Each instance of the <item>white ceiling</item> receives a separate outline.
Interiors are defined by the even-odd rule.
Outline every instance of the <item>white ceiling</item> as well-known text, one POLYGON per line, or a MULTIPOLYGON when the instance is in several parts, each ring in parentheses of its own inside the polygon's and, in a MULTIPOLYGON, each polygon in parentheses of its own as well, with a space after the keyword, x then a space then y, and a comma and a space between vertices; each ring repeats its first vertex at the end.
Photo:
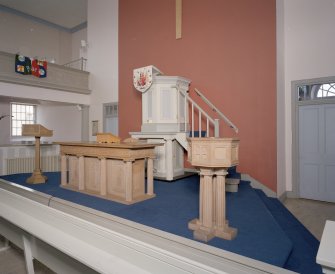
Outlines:
POLYGON ((10 12, 16 13, 18 15, 33 17, 40 19, 70 30, 86 22, 87 20, 87 0, 0 0, 0 10, 4 9, 10 12))

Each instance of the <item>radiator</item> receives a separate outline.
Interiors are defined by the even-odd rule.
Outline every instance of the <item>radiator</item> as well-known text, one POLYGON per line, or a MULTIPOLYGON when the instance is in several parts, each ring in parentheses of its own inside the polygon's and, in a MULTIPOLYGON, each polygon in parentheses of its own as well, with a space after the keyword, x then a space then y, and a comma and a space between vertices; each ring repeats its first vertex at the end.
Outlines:
MULTIPOLYGON (((6 159, 6 174, 24 173, 28 173, 33 172, 33 171, 35 167, 35 157, 28 157, 24 158, 18 158, 6 159)), ((52 155, 54 156, 42 156, 41 159, 41 169, 43 172, 54 171, 60 171, 60 156, 56 155, 52 155)))

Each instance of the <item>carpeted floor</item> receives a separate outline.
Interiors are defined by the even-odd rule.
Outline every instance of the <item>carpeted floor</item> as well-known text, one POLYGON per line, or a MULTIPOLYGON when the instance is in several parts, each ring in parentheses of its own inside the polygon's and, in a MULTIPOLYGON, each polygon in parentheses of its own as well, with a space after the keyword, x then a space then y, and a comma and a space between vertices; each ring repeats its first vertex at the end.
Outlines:
MULTIPOLYGON (((229 241, 215 238, 207 244, 220 248, 268 263, 302 273, 322 273, 320 267, 315 262, 316 253, 319 243, 286 209, 277 199, 269 198, 262 193, 253 189, 248 182, 242 180, 237 193, 227 193, 227 218, 231 226, 238 229, 238 234, 235 240, 229 241)), ((154 184, 156 197, 133 205, 128 206, 65 189, 59 187, 60 173, 46 173, 49 179, 46 184, 34 185, 29 185, 24 182, 30 174, 18 174, 3 176, 3 179, 67 200, 102 211, 184 237, 193 239, 192 232, 187 227, 188 222, 198 216, 199 176, 194 176, 178 180, 172 183, 155 180, 154 184)))

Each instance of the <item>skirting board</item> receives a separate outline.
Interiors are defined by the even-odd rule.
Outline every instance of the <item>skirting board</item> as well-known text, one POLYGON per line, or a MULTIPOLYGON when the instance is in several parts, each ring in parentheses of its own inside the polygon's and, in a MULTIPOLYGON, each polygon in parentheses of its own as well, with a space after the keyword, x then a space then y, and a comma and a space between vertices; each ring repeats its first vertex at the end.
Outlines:
POLYGON ((292 191, 286 191, 278 197, 278 200, 282 202, 283 204, 287 198, 300 198, 292 191))
POLYGON ((247 174, 241 174, 241 180, 251 181, 250 182, 252 187, 258 189, 260 189, 269 197, 277 198, 277 194, 273 191, 255 179, 249 175, 247 174))
MULTIPOLYGON (((249 175, 247 174, 241 174, 241 180, 250 181, 252 187, 257 189, 261 189, 266 195, 270 197, 277 198, 277 194, 273 191, 255 179, 249 175)), ((198 172, 196 169, 186 168, 183 170, 190 172, 198 172)))

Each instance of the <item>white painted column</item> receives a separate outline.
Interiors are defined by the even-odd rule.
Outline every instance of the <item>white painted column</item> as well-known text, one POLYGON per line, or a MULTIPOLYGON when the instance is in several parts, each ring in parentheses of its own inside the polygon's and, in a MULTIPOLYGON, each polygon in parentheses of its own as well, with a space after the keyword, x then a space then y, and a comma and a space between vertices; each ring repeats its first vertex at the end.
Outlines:
POLYGON ((33 274, 35 273, 33 263, 33 258, 31 249, 31 245, 29 240, 24 234, 22 237, 23 239, 24 251, 26 267, 26 270, 28 274, 33 274))
POLYGON ((169 180, 173 180, 173 154, 172 139, 166 139, 166 152, 165 150, 166 156, 166 179, 169 180))

